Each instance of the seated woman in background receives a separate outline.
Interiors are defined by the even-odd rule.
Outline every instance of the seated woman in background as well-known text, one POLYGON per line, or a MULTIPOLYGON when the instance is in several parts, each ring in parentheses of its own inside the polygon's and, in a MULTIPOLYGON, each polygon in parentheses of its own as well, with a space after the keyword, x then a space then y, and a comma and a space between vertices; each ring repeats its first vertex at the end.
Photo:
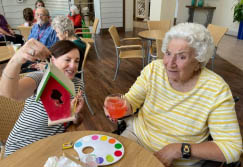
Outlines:
POLYGON ((23 79, 19 79, 19 73, 22 64, 29 60, 29 61, 44 60, 52 54, 51 62, 69 78, 74 83, 77 96, 71 100, 71 104, 72 108, 77 100, 75 112, 76 119, 73 123, 80 123, 81 110, 83 106, 82 92, 78 92, 78 88, 83 85, 80 79, 75 77, 78 68, 80 56, 79 49, 73 42, 67 40, 59 41, 50 48, 50 51, 41 43, 34 39, 30 39, 24 46, 19 49, 11 59, 3 71, 0 83, 0 95, 17 100, 21 101, 25 100, 25 106, 11 132, 7 140, 6 145, 5 155, 8 155, 25 146, 39 140, 56 134, 65 132, 67 127, 63 124, 48 126, 48 117, 45 109, 41 101, 36 102, 35 100, 37 88, 42 78, 44 73, 40 71, 27 74, 23 79))
POLYGON ((22 38, 24 38, 21 35, 17 34, 15 34, 13 30, 12 30, 4 16, 0 14, 0 41, 5 41, 5 39, 8 41, 10 41, 14 43, 15 44, 19 44, 23 45, 24 42, 22 38))
POLYGON ((79 9, 76 7, 78 6, 72 5, 70 9, 70 14, 68 16, 69 19, 73 22, 74 28, 81 28, 82 24, 81 25, 82 18, 79 12, 79 9))
POLYGON ((69 40, 73 42, 77 45, 80 50, 80 57, 79 68, 78 70, 82 69, 81 68, 84 56, 84 54, 86 47, 85 43, 82 40, 81 41, 79 37, 75 35, 74 31, 74 27, 71 20, 64 16, 58 16, 53 19, 52 24, 53 29, 55 30, 60 41, 61 40, 69 40))
MULTIPOLYGON (((129 138, 137 142, 149 150, 167 167, 173 165, 184 165, 201 166, 206 160, 210 160, 230 163, 239 160, 242 148, 242 140, 234 106, 234 101, 228 84, 218 75, 205 67, 215 51, 212 37, 206 28, 202 25, 191 23, 182 23, 173 27, 167 32, 163 41, 162 49, 164 56, 164 60, 155 60, 145 67, 130 90, 125 95, 127 106, 126 116, 133 115, 138 109, 138 114, 125 120, 128 125, 126 129, 121 135, 129 138), (214 140, 208 141, 210 134, 214 140)), ((106 98, 105 103, 105 114, 109 117, 107 109, 107 100, 110 98, 106 98)))
POLYGON ((34 16, 33 11, 31 8, 25 8, 23 11, 23 17, 25 21, 24 25, 25 27, 29 27, 33 25, 34 20, 34 16))

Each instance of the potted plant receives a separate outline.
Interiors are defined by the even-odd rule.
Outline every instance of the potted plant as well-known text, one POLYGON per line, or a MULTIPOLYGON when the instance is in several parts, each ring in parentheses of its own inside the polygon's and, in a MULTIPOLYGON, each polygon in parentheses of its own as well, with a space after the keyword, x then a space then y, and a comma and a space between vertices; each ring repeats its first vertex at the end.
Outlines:
POLYGON ((243 40, 243 0, 241 0, 237 3, 236 4, 234 8, 233 22, 238 21, 240 23, 239 27, 238 34, 237 38, 243 40))

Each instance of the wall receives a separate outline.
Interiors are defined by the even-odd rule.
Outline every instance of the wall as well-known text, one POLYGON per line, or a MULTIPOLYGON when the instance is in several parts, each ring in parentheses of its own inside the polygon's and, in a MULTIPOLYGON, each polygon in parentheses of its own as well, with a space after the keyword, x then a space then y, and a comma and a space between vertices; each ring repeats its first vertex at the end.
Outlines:
POLYGON ((162 0, 151 0, 150 7, 150 20, 160 20, 162 7, 162 0))
POLYGON ((117 27, 123 27, 123 0, 100 0, 100 8, 101 24, 101 28, 108 28, 112 25, 116 26, 117 27))
POLYGON ((173 23, 175 11, 176 4, 176 0, 163 0, 162 5, 162 10, 160 19, 163 20, 171 20, 171 23, 173 23))
MULTIPOLYGON (((2 0, 1 6, 0 9, 1 14, 3 14, 7 20, 11 27, 16 27, 24 23, 23 14, 22 12, 24 8, 30 7, 30 8, 34 9, 34 5, 36 1, 37 0, 24 0, 24 2, 22 3, 17 3, 16 0, 2 0)), ((57 15, 67 15, 67 14, 69 11, 69 5, 67 0, 44 0, 46 7, 49 10, 51 17, 55 17, 57 15)))
POLYGON ((134 9, 133 5, 134 5, 132 0, 125 0, 125 31, 133 31, 133 7, 134 9))
POLYGON ((151 0, 150 9, 150 20, 171 20, 172 24, 173 22, 174 17, 176 2, 176 0, 151 0))
MULTIPOLYGON (((233 8, 232 8, 235 1, 236 0, 205 0, 205 5, 214 6, 216 7, 216 11, 215 9, 213 19, 212 21, 212 24, 228 27, 229 29, 230 30, 226 33, 232 35, 237 35, 239 23, 233 23, 233 8)), ((188 9, 184 6, 189 5, 190 5, 191 1, 189 0, 179 0, 180 5, 179 6, 178 18, 178 22, 186 22, 188 18, 188 9)))

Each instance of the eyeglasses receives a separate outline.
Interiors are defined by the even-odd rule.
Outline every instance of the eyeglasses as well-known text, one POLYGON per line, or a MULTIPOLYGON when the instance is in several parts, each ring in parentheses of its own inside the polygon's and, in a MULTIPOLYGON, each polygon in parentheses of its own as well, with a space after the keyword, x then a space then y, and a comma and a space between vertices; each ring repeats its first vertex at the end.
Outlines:
POLYGON ((49 15, 41 14, 36 13, 36 16, 40 16, 40 17, 44 16, 48 16, 49 15))

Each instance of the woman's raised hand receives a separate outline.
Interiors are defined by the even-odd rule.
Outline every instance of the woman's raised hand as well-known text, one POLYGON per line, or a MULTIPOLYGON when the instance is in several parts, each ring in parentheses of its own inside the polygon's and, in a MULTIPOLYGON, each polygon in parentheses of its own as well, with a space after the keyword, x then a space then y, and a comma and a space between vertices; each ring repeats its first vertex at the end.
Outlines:
POLYGON ((75 114, 75 118, 76 118, 74 122, 73 120, 74 124, 78 124, 82 122, 82 115, 81 111, 84 105, 84 100, 82 96, 82 91, 79 91, 75 97, 71 102, 71 108, 74 109, 75 114))
POLYGON ((32 61, 40 60, 44 60, 50 56, 51 54, 51 53, 48 49, 48 48, 38 41, 34 39, 30 39, 16 52, 13 58, 20 64, 24 64, 27 60, 32 61))

